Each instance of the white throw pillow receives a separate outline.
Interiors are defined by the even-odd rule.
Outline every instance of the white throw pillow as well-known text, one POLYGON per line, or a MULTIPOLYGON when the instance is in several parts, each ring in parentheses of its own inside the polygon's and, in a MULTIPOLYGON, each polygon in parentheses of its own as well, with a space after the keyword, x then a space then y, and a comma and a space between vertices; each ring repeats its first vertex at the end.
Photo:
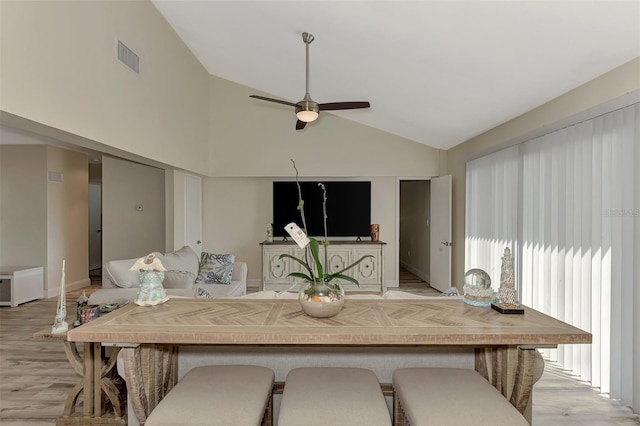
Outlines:
POLYGON ((165 289, 190 289, 194 288, 195 275, 193 273, 185 271, 176 271, 170 270, 165 272, 164 273, 164 279, 162 284, 165 289))
POLYGON ((139 273, 138 271, 130 271, 130 269, 137 260, 138 259, 127 259, 125 260, 116 260, 105 263, 103 273, 117 286, 123 288, 132 288, 139 287, 140 282, 139 273))
POLYGON ((199 269, 199 260, 197 255, 190 246, 185 246, 180 249, 169 253, 164 254, 156 253, 156 257, 159 258, 163 265, 167 270, 189 272, 196 276, 198 275, 199 269))

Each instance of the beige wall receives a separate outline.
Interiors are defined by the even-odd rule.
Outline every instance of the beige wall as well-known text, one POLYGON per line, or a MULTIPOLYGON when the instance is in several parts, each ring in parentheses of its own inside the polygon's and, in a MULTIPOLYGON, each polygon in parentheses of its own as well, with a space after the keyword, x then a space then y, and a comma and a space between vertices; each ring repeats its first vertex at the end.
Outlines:
MULTIPOLYGON (((249 176, 291 176, 291 157, 302 166, 305 176, 336 177, 393 176, 413 176, 426 177, 439 175, 439 150, 323 112, 317 121, 308 125, 305 130, 296 131, 293 108, 249 98, 250 94, 262 94, 258 91, 211 75, 210 81, 211 107, 210 125, 212 152, 212 176, 244 177, 249 176)), ((344 112, 346 118, 351 114, 367 114, 366 110, 344 112)))
POLYGON ((88 160, 86 155, 42 144, 25 145, 0 145, 0 186, 0 264, 44 266, 45 296, 55 296, 60 285, 62 260, 66 259, 66 274, 65 281, 69 289, 82 287, 89 284, 88 271, 88 160), (48 171, 62 173, 62 182, 48 180, 48 171))
POLYGON ((431 194, 429 181, 415 181, 408 180, 400 182, 401 191, 400 196, 400 218, 399 222, 400 236, 400 248, 399 252, 400 264, 416 275, 428 282, 430 281, 430 253, 431 237, 430 233, 431 203, 430 198, 431 194))
POLYGON ((103 157, 102 205, 103 211, 102 236, 103 240, 103 263, 113 260, 141 257, 153 251, 165 252, 165 235, 165 181, 164 170, 159 169, 110 157, 103 157), (143 211, 136 211, 136 205, 143 205, 143 211))
MULTIPOLYGON (((295 175, 290 159, 294 158, 303 179, 347 180, 351 179, 370 180, 372 184, 372 223, 380 223, 381 239, 386 242, 384 268, 385 282, 396 286, 397 258, 396 211, 397 176, 426 178, 439 175, 445 152, 326 113, 302 131, 295 131, 295 115, 291 108, 252 99, 248 96, 262 92, 211 75, 210 79, 211 111, 212 178, 203 180, 203 251, 232 252, 249 263, 249 278, 254 286, 261 275, 261 254, 259 244, 265 237, 265 224, 272 221, 272 180, 277 179, 293 179, 295 175)), ((367 111, 354 111, 345 114, 361 114, 367 111)))
POLYGON ((43 266, 46 274, 47 270, 47 150, 46 145, 0 145, 0 265, 26 265, 43 266))
MULTIPOLYGON (((257 287, 261 280, 261 250, 259 244, 266 239, 266 224, 272 222, 272 181, 293 179, 294 175, 281 178, 203 178, 203 251, 218 253, 235 253, 237 258, 248 263, 249 286, 257 287)), ((372 184, 371 215, 372 223, 379 223, 381 230, 381 240, 386 242, 384 268, 385 281, 393 286, 397 267, 395 225, 395 215, 396 179, 391 177, 369 177, 356 180, 370 180, 372 184)))
MULTIPOLYGON (((209 75, 151 3, 146 1, 0 1, 0 49, 3 53, 0 68, 0 110, 113 147, 173 166, 205 174, 210 170, 208 137, 209 101, 209 75), (140 75, 133 72, 116 59, 116 39, 121 40, 140 57, 140 75)), ((75 142, 83 143, 80 137, 75 142)))
POLYGON ((640 57, 557 98, 519 117, 493 129, 447 151, 447 171, 442 172, 452 174, 453 184, 453 223, 452 284, 462 288, 464 272, 464 246, 465 184, 466 162, 516 143, 522 142, 575 121, 588 118, 587 114, 604 113, 605 110, 599 111, 601 106, 623 97, 637 100, 636 92, 640 89, 640 57))
POLYGON ((63 173, 63 182, 47 180, 46 184, 47 190, 47 283, 48 296, 52 296, 57 294, 61 278, 62 261, 66 259, 65 272, 65 283, 67 288, 78 288, 89 285, 88 236, 88 157, 84 154, 51 146, 46 146, 47 160, 46 171, 63 173))

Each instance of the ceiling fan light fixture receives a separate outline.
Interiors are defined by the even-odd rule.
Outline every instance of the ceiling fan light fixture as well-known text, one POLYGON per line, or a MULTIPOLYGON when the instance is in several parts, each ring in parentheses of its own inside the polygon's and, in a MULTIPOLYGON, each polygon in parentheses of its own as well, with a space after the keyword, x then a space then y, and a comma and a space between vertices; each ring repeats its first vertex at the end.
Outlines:
POLYGON ((317 103, 313 101, 309 100, 304 100, 296 104, 296 116, 298 120, 305 122, 310 122, 314 121, 318 118, 319 114, 319 107, 317 103))
POLYGON ((288 101, 256 95, 250 95, 250 97, 276 103, 295 107, 295 112, 297 119, 295 127, 296 130, 303 130, 307 123, 315 121, 319 116, 320 110, 326 111, 345 110, 357 109, 370 107, 370 103, 365 101, 353 102, 333 102, 320 104, 316 102, 310 97, 309 90, 309 44, 314 41, 314 35, 305 32, 302 34, 305 45, 306 75, 306 90, 304 98, 295 104, 288 101))
POLYGON ((316 112, 312 110, 302 110, 298 112, 297 111, 296 115, 299 120, 305 122, 310 122, 315 121, 318 117, 319 116, 318 112, 316 112))

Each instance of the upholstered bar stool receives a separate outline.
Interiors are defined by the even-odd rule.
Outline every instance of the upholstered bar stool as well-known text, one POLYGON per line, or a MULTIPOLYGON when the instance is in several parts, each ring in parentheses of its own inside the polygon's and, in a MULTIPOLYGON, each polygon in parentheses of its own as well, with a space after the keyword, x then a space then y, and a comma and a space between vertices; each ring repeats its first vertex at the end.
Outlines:
POLYGON ((367 369, 353 368, 313 367, 292 369, 287 375, 278 418, 278 426, 391 426, 390 415, 378 380, 374 372, 367 369))
POLYGON ((274 371, 266 367, 238 365, 206 366, 193 368, 183 377, 150 414, 144 426, 204 425, 211 426, 270 426, 272 422, 272 396, 274 380, 274 371))
POLYGON ((394 426, 405 426, 405 420, 412 426, 462 426, 473 425, 477 426, 490 425, 528 426, 528 422, 503 395, 476 371, 469 369, 445 368, 406 368, 395 370, 392 377, 394 392, 394 426))

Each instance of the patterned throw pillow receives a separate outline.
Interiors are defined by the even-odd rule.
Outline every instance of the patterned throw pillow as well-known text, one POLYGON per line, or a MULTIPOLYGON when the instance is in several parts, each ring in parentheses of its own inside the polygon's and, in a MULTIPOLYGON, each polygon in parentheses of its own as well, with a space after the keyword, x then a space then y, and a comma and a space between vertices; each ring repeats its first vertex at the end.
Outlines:
POLYGON ((197 291, 197 298, 200 298, 213 299, 213 296, 209 295, 211 294, 205 290, 201 288, 198 288, 197 291))
POLYGON ((231 254, 215 254, 202 252, 198 276, 194 284, 230 284, 235 260, 235 255, 231 254))

